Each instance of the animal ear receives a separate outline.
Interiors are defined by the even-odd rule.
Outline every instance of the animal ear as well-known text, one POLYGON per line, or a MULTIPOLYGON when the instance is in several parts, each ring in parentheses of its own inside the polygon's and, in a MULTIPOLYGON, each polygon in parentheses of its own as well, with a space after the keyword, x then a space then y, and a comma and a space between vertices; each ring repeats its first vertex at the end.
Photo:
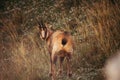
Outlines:
POLYGON ((45 24, 47 28, 52 29, 53 27, 54 26, 48 23, 45 24))

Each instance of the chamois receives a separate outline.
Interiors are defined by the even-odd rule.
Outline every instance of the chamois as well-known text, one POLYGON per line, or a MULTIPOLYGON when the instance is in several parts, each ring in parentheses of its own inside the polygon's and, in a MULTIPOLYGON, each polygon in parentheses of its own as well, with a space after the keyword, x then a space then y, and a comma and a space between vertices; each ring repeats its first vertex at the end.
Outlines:
POLYGON ((61 74, 62 70, 62 64, 64 60, 65 57, 67 61, 67 75, 70 77, 72 75, 71 66, 71 60, 73 52, 73 44, 74 46, 73 41, 71 34, 69 32, 65 31, 58 30, 54 31, 47 27, 49 26, 45 25, 43 21, 42 20, 39 22, 39 26, 40 38, 46 41, 47 43, 48 51, 50 55, 50 59, 51 67, 50 75, 52 78, 52 80, 56 80, 56 72, 55 67, 57 59, 58 57, 60 61, 59 67, 58 74, 61 74))

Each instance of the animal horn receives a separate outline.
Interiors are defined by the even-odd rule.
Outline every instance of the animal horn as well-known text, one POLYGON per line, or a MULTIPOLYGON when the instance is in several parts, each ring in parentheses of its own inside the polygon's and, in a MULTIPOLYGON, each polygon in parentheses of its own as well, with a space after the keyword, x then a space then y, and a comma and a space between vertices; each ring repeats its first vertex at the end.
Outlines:
POLYGON ((45 27, 44 22, 43 24, 43 19, 42 21, 41 19, 39 24, 42 28, 45 27))
POLYGON ((39 21, 37 17, 36 19, 37 23, 39 24, 39 28, 41 28, 45 27, 45 26, 42 19, 39 21))

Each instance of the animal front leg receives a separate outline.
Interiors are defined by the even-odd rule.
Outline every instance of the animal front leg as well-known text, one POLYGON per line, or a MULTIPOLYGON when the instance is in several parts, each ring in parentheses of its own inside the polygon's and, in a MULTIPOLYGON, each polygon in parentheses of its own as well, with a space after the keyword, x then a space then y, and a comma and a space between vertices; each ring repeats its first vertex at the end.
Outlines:
POLYGON ((57 56, 53 55, 55 56, 52 56, 51 60, 52 58, 51 68, 52 76, 52 80, 56 80, 56 72, 55 67, 57 59, 57 56))
POLYGON ((50 71, 49 75, 51 78, 52 74, 52 59, 50 54, 50 71))

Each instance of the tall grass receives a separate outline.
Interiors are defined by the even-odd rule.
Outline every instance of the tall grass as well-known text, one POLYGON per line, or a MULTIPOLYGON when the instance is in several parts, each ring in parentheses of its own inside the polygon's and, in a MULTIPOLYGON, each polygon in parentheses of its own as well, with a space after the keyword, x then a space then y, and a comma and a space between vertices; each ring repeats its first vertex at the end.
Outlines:
MULTIPOLYGON (((119 48, 120 44, 120 23, 119 25, 120 19, 120 12, 119 1, 113 2, 111 1, 113 0, 101 0, 93 1, 81 0, 80 2, 77 0, 65 1, 63 0, 51 2, 52 1, 45 2, 47 1, 34 1, 32 0, 28 2, 29 4, 24 5, 22 4, 27 2, 20 3, 22 2, 20 2, 16 3, 12 2, 8 5, 7 6, 12 10, 8 10, 1 12, 0 13, 0 41, 1 39, 0 46, 0 79, 3 80, 49 80, 50 78, 48 75, 50 63, 49 56, 46 45, 46 43, 39 38, 39 31, 37 27, 32 25, 37 25, 35 19, 36 17, 41 16, 42 16, 45 21, 50 24, 52 24, 54 29, 66 30, 72 33, 73 37, 75 41, 75 48, 74 52, 72 65, 73 75, 71 79, 69 80, 99 80, 103 79, 103 75, 101 73, 101 68, 102 68, 107 57, 108 57, 119 48), (20 4, 24 6, 16 6, 20 4), (74 3, 74 5, 71 4, 74 3)), ((59 79, 60 80, 64 80, 68 79, 66 76, 65 71, 62 76, 58 77, 59 79)), ((64 66, 64 69, 66 69, 66 66, 64 66)))

